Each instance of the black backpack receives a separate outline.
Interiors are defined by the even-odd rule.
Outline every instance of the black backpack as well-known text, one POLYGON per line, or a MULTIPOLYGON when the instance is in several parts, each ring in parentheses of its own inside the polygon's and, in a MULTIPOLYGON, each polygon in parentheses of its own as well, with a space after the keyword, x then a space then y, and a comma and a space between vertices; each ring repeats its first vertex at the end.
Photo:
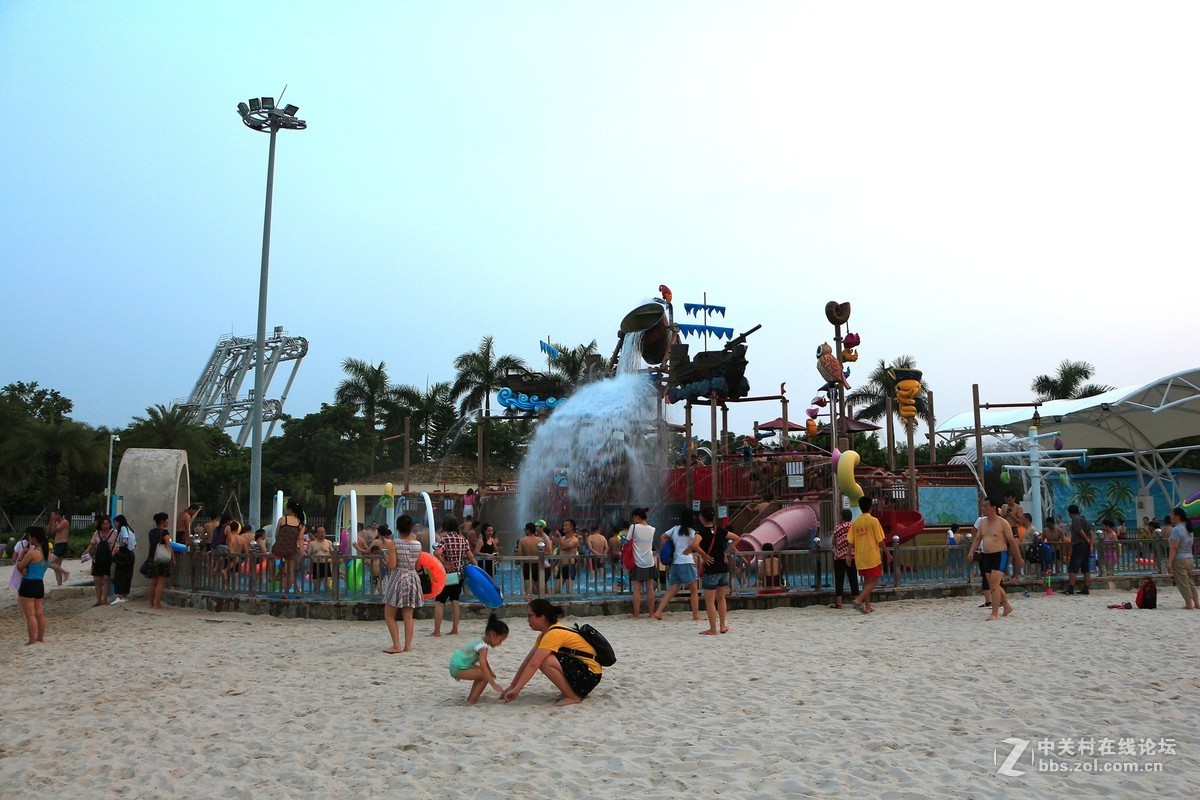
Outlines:
POLYGON ((100 538, 96 547, 93 561, 94 567, 102 573, 107 571, 111 568, 113 560, 112 550, 108 540, 104 538, 100 538))
MULTIPOLYGON (((581 636, 595 652, 594 660, 603 667, 612 666, 616 661, 615 652, 606 638, 591 625, 586 623, 582 625, 576 625, 570 628, 562 625, 554 626, 574 632, 581 636)), ((575 650, 570 648, 559 648, 559 652, 582 658, 592 658, 592 656, 584 651, 575 650)))
POLYGON ((1041 548, 1039 544, 1035 543, 1027 544, 1024 554, 1024 560, 1030 564, 1041 564, 1042 558, 1041 548))

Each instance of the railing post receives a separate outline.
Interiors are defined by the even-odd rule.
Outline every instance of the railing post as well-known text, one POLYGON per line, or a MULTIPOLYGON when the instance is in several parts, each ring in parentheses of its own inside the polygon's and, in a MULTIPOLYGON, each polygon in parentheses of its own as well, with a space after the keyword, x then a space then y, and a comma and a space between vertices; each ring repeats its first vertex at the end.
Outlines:
POLYGON ((892 540, 893 545, 892 560, 892 566, 894 574, 894 587, 899 589, 900 583, 900 568, 899 559, 900 539, 898 535, 893 535, 892 540))
POLYGON ((546 594, 545 553, 546 546, 544 542, 539 541, 537 545, 538 552, 537 563, 538 568, 537 572, 538 576, 538 590, 537 597, 544 597, 546 594))

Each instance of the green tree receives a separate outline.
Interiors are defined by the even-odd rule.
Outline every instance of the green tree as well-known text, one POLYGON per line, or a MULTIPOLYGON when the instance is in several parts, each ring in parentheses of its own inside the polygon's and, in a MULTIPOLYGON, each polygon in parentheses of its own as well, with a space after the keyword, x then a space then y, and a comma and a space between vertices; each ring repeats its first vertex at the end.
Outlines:
POLYGON ((373 433, 377 430, 377 422, 380 412, 396 401, 396 390, 389 381, 385 363, 381 361, 378 365, 372 365, 360 359, 348 358, 343 361, 342 366, 347 377, 340 382, 335 392, 335 402, 349 406, 363 415, 369 431, 373 433))
POLYGON ((194 423, 189 412, 175 405, 167 406, 157 404, 146 409, 146 417, 134 416, 131 424, 121 435, 121 449, 130 447, 185 450, 188 455, 189 469, 194 470, 202 467, 212 455, 211 437, 202 426, 194 423))
MULTIPOLYGON (((947 464, 951 458, 963 452, 966 445, 966 439, 951 443, 938 443, 936 447, 937 463, 941 465, 947 464)), ((929 447, 927 443, 915 447, 915 460, 918 465, 925 465, 929 463, 929 447)))
POLYGON ((20 427, 5 440, 0 459, 16 464, 18 469, 40 468, 42 477, 40 499, 44 507, 61 508, 69 513, 72 508, 72 475, 103 468, 107 457, 106 444, 101 442, 94 428, 71 420, 63 420, 53 424, 35 419, 28 424, 20 427))
POLYGON ((13 403, 16 408, 36 420, 51 424, 56 424, 68 419, 73 409, 73 401, 61 395, 57 390, 40 388, 38 383, 15 382, 0 389, 0 395, 9 402, 13 403))
MULTIPOLYGON (((198 466, 190 465, 191 481, 191 500, 204 503, 204 511, 208 513, 224 511, 230 503, 231 497, 243 497, 243 488, 248 489, 248 479, 250 468, 250 448, 241 447, 222 429, 215 426, 202 426, 200 430, 207 440, 206 449, 212 456, 198 466)), ((271 465, 267 457, 269 443, 276 441, 276 437, 264 441, 264 487, 273 487, 276 483, 267 479, 271 465)))
POLYGON ((370 468, 370 455, 376 444, 376 438, 368 429, 366 421, 357 415, 348 404, 322 404, 319 411, 299 418, 288 418, 283 421, 282 434, 264 442, 264 485, 270 487, 270 493, 279 490, 303 503, 307 510, 317 513, 329 513, 334 484, 365 476, 370 468))
POLYGON ((600 377, 604 362, 598 351, 598 343, 594 338, 590 343, 577 345, 571 348, 556 343, 552 345, 558 350, 559 356, 551 361, 549 372, 551 376, 561 378, 568 386, 567 395, 573 390, 600 377))
POLYGON ((414 386, 401 386, 396 389, 397 401, 389 413, 386 428, 393 435, 402 431, 402 416, 410 416, 410 435, 422 461, 430 461, 445 455, 445 450, 453 436, 452 432, 460 420, 455 411, 452 387, 449 382, 436 382, 422 392, 414 386))
POLYGON ((486 416, 491 416, 490 406, 491 396, 500 386, 503 375, 510 369, 527 369, 525 362, 518 357, 511 355, 496 356, 492 336, 484 336, 476 350, 465 352, 456 357, 452 365, 457 373, 451 389, 451 398, 459 403, 459 414, 466 415, 470 410, 478 409, 486 416))
POLYGON ((1093 376, 1096 369, 1089 362, 1064 360, 1059 365, 1055 375, 1040 375, 1034 378, 1031 388, 1038 400, 1045 401, 1059 399, 1076 399, 1098 395, 1110 390, 1111 386, 1087 383, 1093 376))
MULTIPOLYGON (((881 359, 867 376, 867 380, 846 395, 847 403, 855 407, 854 418, 877 423, 885 418, 887 411, 887 399, 892 398, 893 413, 896 418, 898 427, 903 425, 903 421, 899 416, 899 405, 896 399, 896 382, 889 374, 890 370, 909 369, 916 369, 916 361, 912 356, 902 355, 889 364, 881 359)), ((928 405, 926 399, 929 387, 923 379, 920 384, 922 390, 915 402, 918 418, 928 421, 928 405)))

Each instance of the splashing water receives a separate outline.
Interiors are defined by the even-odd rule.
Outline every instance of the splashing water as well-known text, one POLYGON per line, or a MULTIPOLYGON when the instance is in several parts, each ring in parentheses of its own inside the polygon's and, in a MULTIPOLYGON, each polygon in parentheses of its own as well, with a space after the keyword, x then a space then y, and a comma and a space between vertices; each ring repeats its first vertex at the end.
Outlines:
POLYGON ((548 419, 539 425, 520 469, 516 527, 518 531, 528 521, 544 518, 553 525, 568 517, 576 518, 579 525, 614 524, 618 518, 627 519, 632 506, 657 506, 662 496, 663 455, 658 427, 656 389, 647 375, 636 371, 641 362, 639 333, 625 337, 619 361, 619 375, 585 385, 560 404, 548 419))

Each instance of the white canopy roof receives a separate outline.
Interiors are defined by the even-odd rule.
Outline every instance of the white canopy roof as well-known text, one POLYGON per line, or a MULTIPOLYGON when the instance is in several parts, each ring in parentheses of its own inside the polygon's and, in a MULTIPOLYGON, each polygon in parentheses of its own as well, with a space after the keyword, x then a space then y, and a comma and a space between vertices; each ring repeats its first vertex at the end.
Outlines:
MULTIPOLYGON (((1042 432, 1057 431, 1069 448, 1114 448, 1141 451, 1152 449, 1183 437, 1200 435, 1200 369, 1194 369, 1165 377, 1144 386, 1119 388, 1091 397, 1074 400, 1056 400, 1044 402, 1037 410, 1040 415, 1042 432)), ((1027 433, 1034 411, 1033 407, 980 409, 980 426, 985 431, 1001 430, 1021 437, 1027 433)), ((973 410, 955 415, 937 426, 937 434, 951 440, 974 434, 975 424, 973 410)))

